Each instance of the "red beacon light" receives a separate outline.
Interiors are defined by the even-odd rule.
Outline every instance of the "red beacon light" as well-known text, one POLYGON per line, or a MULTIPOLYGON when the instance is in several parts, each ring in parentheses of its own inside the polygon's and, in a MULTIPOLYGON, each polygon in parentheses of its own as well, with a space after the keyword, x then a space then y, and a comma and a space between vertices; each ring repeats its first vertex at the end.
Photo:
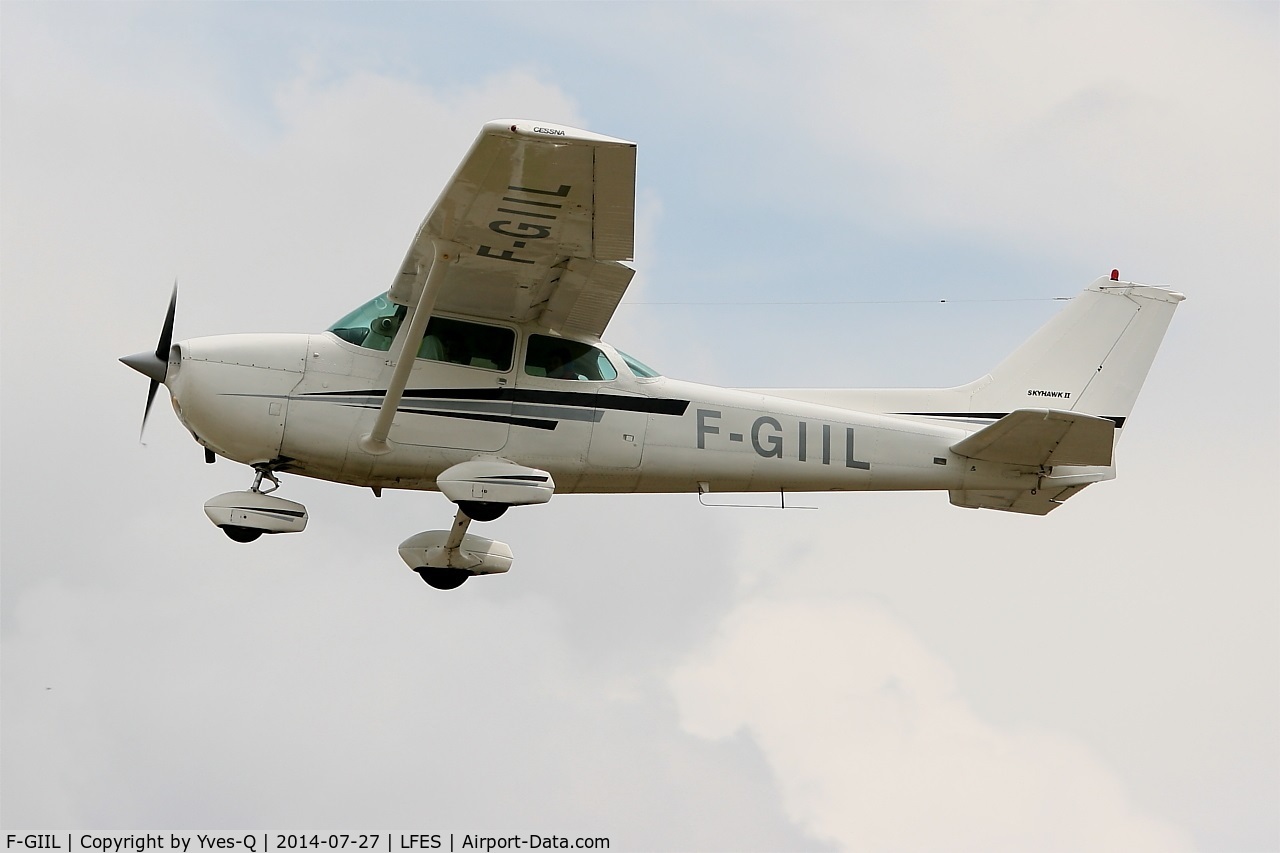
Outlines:
POLYGON ((1118 269, 1113 269, 1111 272, 1110 279, 1113 281, 1119 281, 1119 273, 1118 269))

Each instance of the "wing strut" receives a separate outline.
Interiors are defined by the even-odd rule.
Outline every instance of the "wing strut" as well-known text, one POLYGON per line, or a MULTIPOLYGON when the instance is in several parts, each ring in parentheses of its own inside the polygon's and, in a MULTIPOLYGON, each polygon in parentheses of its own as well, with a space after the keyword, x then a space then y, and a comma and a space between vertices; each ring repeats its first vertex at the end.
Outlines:
POLYGON ((357 442, 363 451, 374 455, 383 455, 392 449, 387 440, 392 423, 413 366, 416 352, 424 337, 428 321, 433 310, 448 268, 459 257, 455 245, 439 240, 433 240, 433 260, 418 302, 407 324, 403 325, 398 335, 399 346, 396 352, 394 368, 384 399, 371 431, 357 442))

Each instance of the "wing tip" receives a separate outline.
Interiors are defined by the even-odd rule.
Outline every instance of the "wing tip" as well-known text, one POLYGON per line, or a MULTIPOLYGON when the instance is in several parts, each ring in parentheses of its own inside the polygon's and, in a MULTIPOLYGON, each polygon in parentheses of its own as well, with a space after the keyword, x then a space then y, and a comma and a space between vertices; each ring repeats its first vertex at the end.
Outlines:
POLYGON ((599 145, 614 145, 636 147, 636 143, 575 127, 539 120, 514 118, 510 119, 497 119, 487 122, 481 133, 516 138, 534 138, 556 143, 575 142, 599 145))

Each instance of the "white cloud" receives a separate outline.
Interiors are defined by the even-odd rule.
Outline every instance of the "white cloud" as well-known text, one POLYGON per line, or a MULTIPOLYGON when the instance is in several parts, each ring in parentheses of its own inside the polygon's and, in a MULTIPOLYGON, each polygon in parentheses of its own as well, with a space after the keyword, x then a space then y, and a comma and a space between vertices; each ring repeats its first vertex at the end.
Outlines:
POLYGON ((759 745, 776 776, 788 813, 811 832, 848 850, 1061 850, 1172 851, 1192 847, 1183 832, 1134 812, 1120 781, 1082 743, 1064 736, 1028 729, 1006 731, 982 722, 961 700, 952 673, 884 608, 853 597, 821 601, 756 597, 743 602, 723 623, 715 640, 675 672, 671 681, 686 729, 707 738, 726 738, 744 729, 759 745))
POLYGON ((955 229, 993 232, 1009 240, 1032 241, 1044 252, 1077 243, 1079 252, 1107 248, 1185 256, 1201 247, 1184 245, 1181 237, 1190 223, 1200 232, 1197 243, 1216 246, 1223 255, 1275 258, 1271 223, 1278 180, 1277 93, 1273 36, 1263 15, 1255 26, 1219 6, 1163 6, 1158 16, 1139 4, 1004 4, 820 7, 796 16, 790 44, 815 65, 812 86, 799 92, 797 118, 834 157, 849 149, 877 163, 891 177, 894 197, 911 219, 955 229))

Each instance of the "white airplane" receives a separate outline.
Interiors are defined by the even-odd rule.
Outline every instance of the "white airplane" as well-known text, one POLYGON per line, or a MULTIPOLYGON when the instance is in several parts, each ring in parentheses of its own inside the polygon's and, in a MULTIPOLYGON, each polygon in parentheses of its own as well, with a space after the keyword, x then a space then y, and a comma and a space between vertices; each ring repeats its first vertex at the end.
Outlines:
POLYGON ((1090 484, 1115 477, 1113 450, 1182 294, 1109 276, 1098 279, 991 372, 964 386, 941 389, 726 389, 667 378, 600 339, 634 273, 619 262, 633 257, 635 144, 546 122, 504 120, 487 123, 420 228, 390 288, 319 333, 203 336, 172 344, 176 285, 156 350, 120 359, 151 379, 143 426, 159 383, 166 386, 179 419, 205 449, 206 462, 220 456, 254 467, 251 489, 219 495, 204 505, 209 518, 236 542, 305 529, 308 515, 303 505, 272 495, 285 472, 373 489, 439 490, 459 507, 451 529, 412 535, 398 549, 405 562, 434 588, 455 588, 472 576, 506 572, 513 561, 509 546, 467 533, 470 522, 495 520, 510 507, 544 503, 557 493, 709 493, 850 490, 946 490, 953 505, 1044 515, 1090 484))

